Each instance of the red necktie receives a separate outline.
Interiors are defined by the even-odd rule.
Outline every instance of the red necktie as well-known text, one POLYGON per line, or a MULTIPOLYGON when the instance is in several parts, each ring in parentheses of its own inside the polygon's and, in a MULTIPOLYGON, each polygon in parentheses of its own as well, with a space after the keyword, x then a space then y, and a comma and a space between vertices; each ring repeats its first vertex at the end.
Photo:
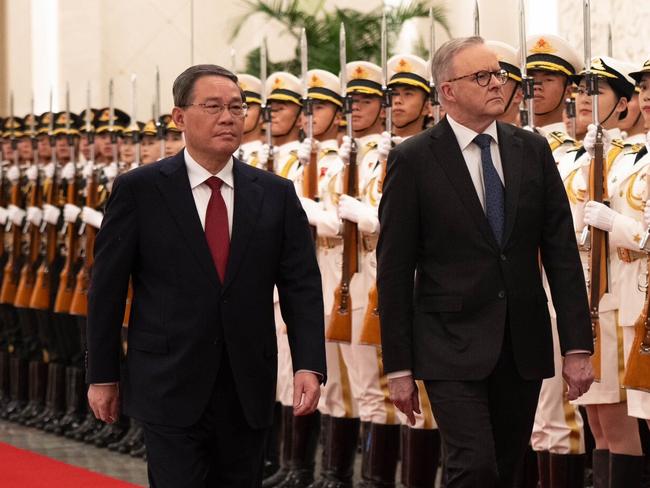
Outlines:
POLYGON ((229 252, 230 241, 228 215, 226 205, 220 191, 223 181, 217 177, 213 176, 204 181, 211 188, 212 192, 207 208, 205 222, 205 233, 207 242, 216 268, 221 282, 223 285, 225 276, 229 252))

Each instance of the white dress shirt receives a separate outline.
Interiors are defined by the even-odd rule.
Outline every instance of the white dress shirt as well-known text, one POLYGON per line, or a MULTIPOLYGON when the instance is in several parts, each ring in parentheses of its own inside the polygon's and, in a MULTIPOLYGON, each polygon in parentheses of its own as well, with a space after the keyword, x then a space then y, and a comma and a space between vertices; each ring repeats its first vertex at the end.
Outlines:
POLYGON ((227 164, 216 174, 214 175, 198 163, 185 148, 184 151, 184 157, 191 189, 197 210, 203 229, 205 229, 205 219, 208 205, 212 192, 210 187, 204 182, 210 177, 215 176, 222 180, 221 192, 227 211, 230 237, 232 235, 234 196, 233 159, 231 157, 227 164))
MULTIPOLYGON (((460 124, 447 114, 448 121, 457 140, 482 207, 485 209, 485 194, 481 156, 481 150, 478 145, 472 142, 478 133, 460 124)), ((502 183, 504 183, 504 178, 503 169, 498 146, 498 138, 496 121, 494 121, 482 132, 491 136, 492 140, 490 146, 492 161, 502 183)))

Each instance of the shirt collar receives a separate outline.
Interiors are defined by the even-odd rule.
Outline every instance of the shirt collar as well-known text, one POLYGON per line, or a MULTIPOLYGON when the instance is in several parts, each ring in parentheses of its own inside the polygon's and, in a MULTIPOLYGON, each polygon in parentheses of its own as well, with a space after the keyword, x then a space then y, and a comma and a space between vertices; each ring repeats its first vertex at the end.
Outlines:
POLYGON ((212 176, 216 176, 222 180, 224 184, 231 188, 234 188, 233 167, 233 158, 231 157, 225 166, 215 175, 211 173, 197 162, 190 154, 186 147, 184 150, 184 157, 191 188, 193 190, 212 176))
MULTIPOLYGON (((479 134, 473 130, 466 127, 460 124, 447 114, 446 116, 459 144, 461 151, 464 151, 473 141, 475 137, 479 134)), ((497 125, 496 121, 493 121, 482 133, 490 135, 498 145, 497 125)))

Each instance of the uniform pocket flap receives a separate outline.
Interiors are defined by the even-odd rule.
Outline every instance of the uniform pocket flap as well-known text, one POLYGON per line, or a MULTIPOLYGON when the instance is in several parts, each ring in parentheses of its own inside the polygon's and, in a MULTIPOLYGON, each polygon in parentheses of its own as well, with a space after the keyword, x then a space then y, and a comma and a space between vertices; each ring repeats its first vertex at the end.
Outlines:
POLYGON ((166 336, 154 333, 133 329, 129 329, 128 340, 128 348, 132 348, 136 350, 160 354, 166 354, 168 351, 168 342, 166 336))
POLYGON ((426 312, 457 312, 462 310, 462 303, 463 301, 461 296, 421 296, 418 301, 417 309, 426 312))

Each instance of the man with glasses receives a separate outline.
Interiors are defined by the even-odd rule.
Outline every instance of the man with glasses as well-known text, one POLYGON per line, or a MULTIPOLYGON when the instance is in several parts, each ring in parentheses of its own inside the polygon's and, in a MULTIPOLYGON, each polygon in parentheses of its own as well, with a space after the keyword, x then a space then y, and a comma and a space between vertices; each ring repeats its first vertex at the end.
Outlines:
POLYGON ((129 171, 116 179, 97 240, 88 309, 88 360, 89 403, 96 416, 109 424, 118 420, 120 399, 125 413, 143 423, 147 450, 149 481, 153 487, 254 487, 260 485, 265 436, 273 418, 277 364, 277 348, 273 315, 273 289, 277 285, 290 343, 294 370, 294 414, 305 415, 315 411, 319 397, 319 383, 325 380, 324 328, 321 284, 310 229, 292 183, 233 158, 242 138, 246 105, 235 75, 213 64, 188 67, 174 82, 174 123, 185 135, 186 149, 175 156, 129 171), (129 276, 134 289, 128 334, 129 347, 121 380, 119 358, 121 329, 129 276))
POLYGON ((587 297, 569 206, 547 142, 537 135, 495 120, 505 109, 503 87, 508 75, 480 36, 450 40, 437 51, 431 68, 446 116, 441 123, 391 150, 380 210, 381 229, 378 247, 378 284, 384 366, 394 404, 408 416, 419 410, 415 379, 423 379, 446 449, 447 488, 510 486, 528 444, 542 379, 553 375, 553 348, 550 322, 539 264, 540 257, 547 274, 555 305, 569 398, 573 400, 587 391, 593 378, 587 351, 593 351, 587 297))

